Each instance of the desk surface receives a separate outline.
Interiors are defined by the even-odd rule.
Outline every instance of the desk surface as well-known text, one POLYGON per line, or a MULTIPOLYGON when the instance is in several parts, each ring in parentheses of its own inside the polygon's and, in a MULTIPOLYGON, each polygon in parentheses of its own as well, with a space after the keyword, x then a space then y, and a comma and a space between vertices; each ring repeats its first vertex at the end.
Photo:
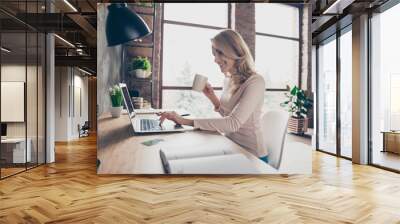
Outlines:
POLYGON ((134 135, 134 133, 127 114, 123 114, 118 118, 112 118, 108 113, 100 117, 98 121, 98 147, 97 155, 101 163, 98 170, 98 174, 164 174, 159 153, 160 148, 165 147, 170 147, 176 145, 180 147, 194 145, 199 145, 211 142, 217 146, 222 145, 225 147, 229 147, 236 151, 240 152, 252 161, 259 173, 274 173, 270 166, 258 159, 258 158, 224 136, 214 132, 200 131, 189 131, 181 133, 168 133, 145 135, 134 135), (141 142, 158 138, 165 140, 153 146, 144 146, 141 142))
MULTIPOLYGON (((15 144, 16 143, 25 142, 26 139, 24 138, 14 138, 8 137, 4 139, 1 139, 1 143, 11 143, 15 144)), ((30 141, 30 138, 27 138, 27 141, 30 141)))

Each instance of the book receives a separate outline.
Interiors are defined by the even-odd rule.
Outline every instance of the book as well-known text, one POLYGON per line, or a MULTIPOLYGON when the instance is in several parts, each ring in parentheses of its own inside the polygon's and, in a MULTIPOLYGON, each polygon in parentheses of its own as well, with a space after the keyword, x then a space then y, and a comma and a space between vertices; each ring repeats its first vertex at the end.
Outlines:
POLYGON ((160 156, 165 173, 170 174, 255 174, 260 172, 255 167, 251 160, 241 153, 222 147, 217 147, 210 145, 204 145, 200 147, 196 146, 177 147, 171 148, 165 148, 160 150, 160 156))

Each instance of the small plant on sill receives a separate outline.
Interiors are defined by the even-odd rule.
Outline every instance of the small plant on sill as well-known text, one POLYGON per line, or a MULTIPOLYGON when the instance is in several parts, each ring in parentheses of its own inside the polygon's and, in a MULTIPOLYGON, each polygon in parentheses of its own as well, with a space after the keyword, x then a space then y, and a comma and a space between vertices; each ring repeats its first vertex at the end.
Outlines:
POLYGON ((131 64, 131 71, 139 78, 147 78, 150 76, 151 72, 151 64, 148 58, 147 57, 143 57, 140 56, 133 58, 131 64))

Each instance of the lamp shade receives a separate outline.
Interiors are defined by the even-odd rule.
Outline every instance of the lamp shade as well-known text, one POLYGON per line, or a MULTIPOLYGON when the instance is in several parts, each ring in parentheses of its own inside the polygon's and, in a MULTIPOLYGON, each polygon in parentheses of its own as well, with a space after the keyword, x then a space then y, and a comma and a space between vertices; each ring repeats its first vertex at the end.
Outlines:
POLYGON ((115 46, 126 42, 144 37, 152 33, 144 20, 138 15, 127 7, 126 3, 113 3, 108 6, 109 13, 106 22, 106 35, 108 46, 115 46))

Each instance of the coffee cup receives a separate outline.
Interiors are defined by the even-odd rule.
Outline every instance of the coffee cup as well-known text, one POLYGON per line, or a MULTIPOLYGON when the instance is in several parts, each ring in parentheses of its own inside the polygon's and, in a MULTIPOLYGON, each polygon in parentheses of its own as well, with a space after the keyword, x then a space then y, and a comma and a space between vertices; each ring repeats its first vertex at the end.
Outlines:
POLYGON ((196 74, 193 81, 192 90, 200 92, 204 91, 203 90, 206 86, 208 79, 207 77, 199 74, 196 74))

